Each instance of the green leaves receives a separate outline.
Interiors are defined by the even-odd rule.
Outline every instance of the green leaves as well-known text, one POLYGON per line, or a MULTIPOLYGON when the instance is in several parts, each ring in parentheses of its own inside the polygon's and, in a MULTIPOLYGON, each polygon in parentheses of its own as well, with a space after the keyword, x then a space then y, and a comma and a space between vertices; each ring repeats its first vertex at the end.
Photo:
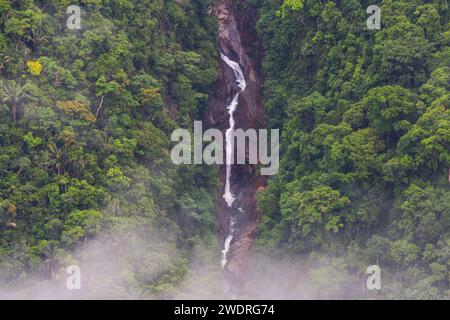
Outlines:
POLYGON ((404 265, 408 265, 412 263, 418 259, 418 255, 420 250, 417 246, 412 243, 408 243, 407 241, 402 240, 398 240, 393 243, 391 249, 391 253, 394 261, 399 264, 404 265))
POLYGON ((43 140, 39 137, 34 137, 32 132, 28 132, 23 138, 24 140, 30 148, 34 148, 42 144, 43 142, 43 140))
POLYGON ((398 22, 377 35, 377 43, 374 47, 375 54, 374 59, 379 65, 380 70, 385 81, 394 82, 406 87, 417 87, 426 81, 429 60, 434 49, 433 45, 424 35, 423 29, 416 25, 410 22, 408 18, 401 16, 398 22))
POLYGON ((396 136, 398 131, 403 131, 408 128, 409 124, 415 120, 417 116, 417 110, 415 104, 417 98, 413 93, 408 90, 398 86, 386 86, 384 87, 374 88, 369 91, 364 99, 360 103, 367 109, 367 117, 371 125, 379 135, 385 135, 396 136))
POLYGON ((399 206, 401 214, 398 221, 396 223, 398 227, 403 233, 403 237, 411 241, 414 240, 417 244, 435 243, 439 238, 442 233, 450 227, 450 205, 448 201, 450 198, 450 193, 443 190, 436 189, 430 186, 425 186, 421 187, 417 185, 413 184, 404 191, 404 200, 399 206))
POLYGON ((96 95, 98 96, 102 96, 115 92, 118 88, 118 84, 114 81, 107 81, 105 77, 106 76, 100 76, 97 81, 95 85, 96 85, 96 95))
POLYGON ((123 172, 120 167, 111 167, 113 168, 109 168, 106 174, 106 175, 109 179, 109 183, 112 185, 117 185, 126 187, 130 185, 131 179, 125 176, 123 172))
POLYGON ((284 18, 289 14, 289 11, 296 12, 302 9, 304 5, 304 0, 284 0, 279 10, 276 11, 277 16, 284 18))
POLYGON ((339 194, 339 192, 328 187, 323 186, 304 192, 288 192, 281 195, 280 205, 282 217, 292 223, 291 230, 283 230, 289 234, 289 246, 294 247, 298 246, 305 249, 311 249, 324 244, 331 238, 325 234, 328 232, 336 233, 344 227, 342 218, 344 209, 350 202, 348 198, 339 194))
POLYGON ((4 121, 0 125, 0 278, 13 282, 20 278, 40 276, 39 270, 57 269, 69 262, 68 252, 77 252, 94 239, 119 234, 130 240, 134 259, 124 258, 121 271, 128 276, 120 285, 138 292, 143 288, 163 291, 180 281, 190 261, 170 258, 168 252, 181 256, 193 256, 188 253, 198 243, 207 241, 215 244, 212 212, 217 178, 212 168, 177 173, 169 158, 170 143, 168 132, 199 115, 217 75, 216 20, 205 15, 210 1, 182 2, 157 0, 149 2, 122 0, 103 5, 101 0, 82 1, 82 30, 70 31, 65 26, 66 10, 71 1, 52 1, 41 10, 29 1, 21 1, 12 6, 11 1, 0 1, 0 115, 4 121), (27 61, 38 61, 44 69, 36 68, 35 77, 27 71, 27 61), (159 254, 164 257, 164 264, 157 264, 154 257, 159 254), (164 234, 159 241, 154 234, 164 234), (178 218, 182 215, 186 217, 185 222, 178 218), (14 207, 14 216, 8 212, 14 207))
MULTIPOLYGON (((360 1, 345 0, 322 3, 315 1, 280 1, 275 6, 267 1, 259 1, 261 16, 257 27, 264 51, 263 68, 265 75, 265 107, 271 128, 282 128, 280 174, 270 179, 268 187, 259 196, 259 205, 263 214, 258 242, 260 249, 269 254, 285 250, 312 255, 323 254, 329 259, 324 265, 341 265, 338 260, 344 255, 346 267, 364 273, 367 265, 379 263, 383 271, 383 297, 447 297, 448 279, 443 280, 444 264, 440 249, 449 241, 448 180, 450 142, 449 129, 449 36, 445 5, 435 2, 385 0, 381 4, 382 30, 370 33, 366 28, 366 5, 360 1)), ((317 261, 310 257, 308 264, 317 261)), ((317 278, 325 274, 317 271, 317 278)))

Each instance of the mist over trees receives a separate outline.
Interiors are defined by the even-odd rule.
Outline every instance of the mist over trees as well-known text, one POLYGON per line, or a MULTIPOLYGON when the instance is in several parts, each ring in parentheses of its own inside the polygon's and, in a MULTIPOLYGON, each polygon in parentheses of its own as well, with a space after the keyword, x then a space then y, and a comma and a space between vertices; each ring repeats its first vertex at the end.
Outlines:
MULTIPOLYGON (((26 285, 35 279, 55 281, 65 276, 65 267, 97 257, 96 264, 87 268, 89 276, 100 276, 110 298, 220 297, 217 282, 220 264, 214 209, 219 181, 214 167, 189 165, 177 166, 170 161, 170 134, 177 128, 191 128, 193 121, 202 118, 219 71, 219 57, 216 46, 217 20, 208 14, 214 0, 113 0, 51 1, 0 0, 0 289, 26 285), (81 30, 71 30, 66 27, 67 7, 73 3, 81 6, 81 30), (108 278, 111 270, 101 270, 101 261, 113 258, 114 277, 108 278), (189 277, 196 283, 187 289, 182 286, 189 277)), ((450 28, 448 0, 339 0, 243 0, 235 1, 238 10, 259 9, 256 54, 262 57, 264 104, 269 128, 280 129, 280 170, 258 194, 261 221, 255 246, 255 284, 271 266, 262 262, 293 257, 301 262, 284 265, 276 275, 292 277, 286 282, 292 297, 304 297, 289 286, 296 281, 307 283, 315 298, 449 299, 450 195, 450 28), (382 291, 364 292, 367 266, 379 264, 382 274, 382 291), (376 4, 381 8, 381 30, 368 30, 366 7, 376 4)), ((79 297, 99 297, 90 288, 79 297)))
MULTIPOLYGON (((186 275, 191 250, 198 243, 216 243, 213 210, 217 180, 213 167, 174 166, 170 160, 170 134, 176 128, 189 124, 200 115, 217 74, 217 54, 215 50, 216 21, 206 14, 210 1, 103 1, 97 0, 81 1, 81 30, 69 30, 66 25, 68 1, 2 1, 0 6, 0 181, 0 286, 13 288, 32 278, 55 279, 65 276, 65 269, 71 264, 80 264, 83 272, 83 259, 71 253, 80 251, 93 240, 114 243, 120 238, 118 247, 127 248, 121 257, 129 264, 122 269, 120 287, 136 290, 135 298, 169 297, 171 291, 186 275)), ((127 297, 120 289, 117 296, 127 297)), ((108 295, 115 296, 110 287, 108 295)))

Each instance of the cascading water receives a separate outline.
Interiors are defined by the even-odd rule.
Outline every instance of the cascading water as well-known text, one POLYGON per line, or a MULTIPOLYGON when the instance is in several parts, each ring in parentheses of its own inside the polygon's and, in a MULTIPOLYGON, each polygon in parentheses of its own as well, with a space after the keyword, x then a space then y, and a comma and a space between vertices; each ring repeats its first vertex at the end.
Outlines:
MULTIPOLYGON (((256 194, 259 189, 265 187, 265 177, 258 175, 258 165, 248 163, 240 165, 233 164, 234 153, 233 132, 241 128, 244 132, 249 129, 257 129, 265 124, 265 118, 261 94, 262 77, 259 72, 260 58, 255 27, 258 18, 257 9, 253 8, 240 13, 235 4, 242 1, 230 0, 218 0, 214 6, 210 8, 210 13, 216 15, 218 19, 218 50, 221 54, 219 75, 213 91, 208 100, 208 111, 203 115, 209 127, 224 128, 224 134, 226 142, 225 159, 225 165, 217 167, 222 186, 219 195, 220 199, 216 206, 216 213, 219 237, 221 248, 221 264, 224 276, 233 294, 239 294, 244 287, 251 274, 251 261, 249 252, 257 233, 260 217, 257 207, 256 194)), ((250 152, 250 146, 245 146, 245 153, 250 152)))
MULTIPOLYGON (((233 148, 233 144, 232 142, 235 125, 234 113, 238 105, 239 97, 241 93, 245 90, 247 85, 241 68, 239 64, 229 59, 228 57, 221 53, 222 60, 232 69, 240 90, 235 95, 233 99, 227 108, 229 115, 229 127, 226 131, 226 182, 223 197, 227 204, 228 208, 231 208, 235 198, 231 190, 231 181, 230 183, 232 166, 233 148)), ((227 261, 227 256, 234 234, 234 229, 235 221, 234 217, 230 217, 229 232, 224 244, 224 250, 222 250, 222 259, 221 264, 222 268, 225 268, 227 261)))
POLYGON ((222 269, 225 268, 227 261, 227 255, 230 248, 231 242, 233 238, 234 232, 234 228, 235 222, 236 222, 234 217, 231 217, 230 220, 230 228, 228 237, 225 240, 224 244, 224 248, 222 251, 222 256, 221 265, 222 269))

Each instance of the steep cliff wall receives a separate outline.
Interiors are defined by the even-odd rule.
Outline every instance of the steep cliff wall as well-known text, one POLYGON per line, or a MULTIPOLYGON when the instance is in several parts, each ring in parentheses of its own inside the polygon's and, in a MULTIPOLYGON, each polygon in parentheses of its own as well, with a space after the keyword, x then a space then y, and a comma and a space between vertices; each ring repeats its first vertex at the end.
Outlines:
MULTIPOLYGON (((257 174, 255 165, 232 165, 230 181, 231 189, 235 199, 231 208, 228 207, 222 196, 224 192, 226 176, 226 164, 218 167, 222 184, 219 193, 217 208, 217 215, 219 227, 219 242, 224 247, 225 240, 230 234, 230 216, 234 221, 232 239, 223 271, 235 290, 243 287, 249 269, 248 252, 255 236, 259 221, 259 214, 256 207, 256 191, 265 184, 265 179, 257 174)), ((259 71, 259 60, 255 51, 256 41, 254 27, 257 17, 256 10, 248 10, 244 13, 240 14, 231 0, 220 0, 214 11, 219 20, 218 45, 218 50, 230 59, 239 64, 246 80, 246 87, 239 97, 238 105, 234 114, 235 129, 240 128, 244 130, 251 128, 257 129, 264 126, 264 114, 261 96, 261 87, 262 77, 259 71)), ((239 89, 233 70, 221 60, 220 69, 220 75, 215 87, 215 90, 209 101, 209 109, 204 118, 210 127, 220 128, 224 133, 229 126, 229 116, 227 107, 239 89)))

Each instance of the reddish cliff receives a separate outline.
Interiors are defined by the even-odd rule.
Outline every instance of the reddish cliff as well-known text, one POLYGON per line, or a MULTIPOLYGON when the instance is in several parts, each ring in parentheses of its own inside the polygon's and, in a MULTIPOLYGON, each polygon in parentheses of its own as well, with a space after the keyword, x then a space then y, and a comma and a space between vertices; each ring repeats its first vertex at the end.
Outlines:
MULTIPOLYGON (((214 11, 219 20, 218 46, 221 52, 234 61, 239 63, 244 74, 247 85, 246 89, 240 96, 238 106, 234 115, 236 123, 236 128, 246 129, 253 128, 257 129, 264 126, 264 115, 261 96, 261 86, 262 78, 259 72, 259 59, 254 51, 256 47, 254 26, 257 18, 255 10, 248 10, 243 14, 239 13, 231 0, 220 0, 214 11)), ((228 261, 224 269, 226 275, 234 288, 239 289, 244 285, 249 266, 248 253, 254 239, 259 221, 259 213, 257 212, 255 196, 258 188, 265 185, 265 179, 257 174, 255 165, 233 165, 230 179, 232 192, 236 199, 232 208, 228 208, 222 197, 224 190, 226 165, 218 167, 222 184, 218 195, 217 213, 219 228, 219 238, 222 248, 229 231, 230 215, 234 215, 236 221, 234 235, 228 255, 228 261)), ((216 84, 214 92, 209 101, 209 109, 204 118, 210 127, 219 128, 224 132, 228 127, 228 117, 227 106, 238 90, 235 77, 231 69, 221 61, 219 78, 216 84)))

